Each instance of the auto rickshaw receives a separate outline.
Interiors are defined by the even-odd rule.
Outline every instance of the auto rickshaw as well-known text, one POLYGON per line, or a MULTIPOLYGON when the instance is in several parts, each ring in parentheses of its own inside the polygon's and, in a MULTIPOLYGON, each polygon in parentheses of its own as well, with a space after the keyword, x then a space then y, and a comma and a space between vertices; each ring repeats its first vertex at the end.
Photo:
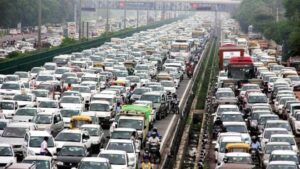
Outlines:
POLYGON ((119 86, 130 87, 130 82, 125 80, 116 80, 111 82, 111 86, 119 86))
POLYGON ((104 69, 105 65, 102 63, 96 63, 92 66, 95 67, 99 68, 99 67, 103 69, 104 69))
POLYGON ((124 66, 125 66, 127 70, 129 75, 133 75, 134 73, 134 69, 137 63, 135 61, 131 60, 127 60, 124 62, 124 66))
POLYGON ((83 124, 91 124, 92 122, 92 118, 90 116, 82 115, 75 115, 77 116, 72 116, 70 122, 70 129, 76 129, 80 128, 83 124))
POLYGON ((249 153, 250 149, 250 145, 245 143, 230 143, 232 144, 227 144, 226 147, 227 152, 242 152, 249 153))

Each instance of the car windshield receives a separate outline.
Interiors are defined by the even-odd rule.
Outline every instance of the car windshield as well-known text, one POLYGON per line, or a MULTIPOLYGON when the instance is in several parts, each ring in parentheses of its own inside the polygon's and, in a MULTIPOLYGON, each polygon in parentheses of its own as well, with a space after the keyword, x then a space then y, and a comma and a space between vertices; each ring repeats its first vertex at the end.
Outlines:
POLYGON ((84 81, 93 81, 97 82, 98 80, 98 78, 96 77, 82 77, 81 79, 82 83, 84 81))
POLYGON ((224 157, 227 159, 227 163, 231 163, 246 164, 251 164, 252 162, 252 161, 251 157, 246 157, 236 156, 234 157, 224 157))
POLYGON ((263 125, 267 122, 265 121, 272 120, 277 120, 280 118, 277 116, 261 116, 263 117, 259 117, 259 123, 258 121, 259 125, 263 125))
POLYGON ((138 77, 127 77, 126 79, 130 81, 132 83, 139 83, 140 82, 140 78, 138 77))
POLYGON ((78 167, 78 169, 110 169, 110 167, 109 163, 105 162, 89 161, 84 161, 80 162, 80 163, 78 167))
POLYGON ((247 126, 241 125, 226 125, 225 127, 227 132, 232 132, 243 133, 247 133, 248 131, 246 127, 247 126))
POLYGON ((20 101, 32 101, 32 96, 30 95, 15 95, 13 98, 13 100, 20 101))
POLYGON ((163 87, 174 87, 175 85, 175 83, 171 81, 162 81, 161 84, 163 87))
POLYGON ((1 89, 12 90, 20 90, 20 84, 16 83, 4 83, 1 87, 1 89))
POLYGON ((55 74, 62 74, 66 72, 69 72, 69 69, 56 69, 55 74))
POLYGON ((61 149, 60 153, 59 151, 59 156, 85 156, 85 149, 83 147, 77 146, 63 146, 61 149))
POLYGON ((26 160, 26 159, 21 162, 23 163, 31 163, 29 164, 35 163, 36 165, 36 169, 50 169, 50 164, 48 160, 26 160))
POLYGON ((77 104, 81 104, 81 99, 77 97, 62 97, 60 103, 68 103, 77 104))
POLYGON ((273 142, 287 142, 291 144, 292 145, 296 145, 295 139, 292 137, 271 137, 270 141, 273 142))
POLYGON ((133 94, 140 95, 141 95, 146 92, 149 92, 150 90, 146 88, 138 88, 134 90, 133 94))
POLYGON ((295 164, 299 164, 299 163, 297 155, 280 154, 272 154, 270 158, 270 161, 293 161, 297 163, 295 164))
POLYGON ((109 105, 107 104, 96 103, 92 103, 91 105, 90 103, 90 111, 109 111, 110 109, 109 105))
POLYGON ((234 93, 232 92, 217 92, 216 94, 216 98, 220 98, 229 97, 234 97, 234 93))
POLYGON ((147 65, 137 65, 135 68, 135 70, 147 70, 145 71, 149 70, 149 66, 147 65))
POLYGON ((252 95, 254 96, 249 96, 248 99, 248 103, 267 103, 268 101, 267 97, 266 96, 258 95, 260 96, 256 95, 252 95))
POLYGON ((289 123, 267 123, 265 127, 266 128, 284 128, 288 130, 289 131, 291 131, 291 127, 290 127, 289 123))
POLYGON ((87 131, 88 132, 90 136, 99 136, 100 134, 100 133, 99 129, 94 127, 95 128, 91 127, 81 127, 81 129, 87 131))
POLYGON ((44 115, 38 114, 35 119, 35 123, 38 124, 51 124, 52 122, 52 115, 44 115))
POLYGON ((111 134, 111 138, 114 139, 130 139, 132 135, 133 132, 131 131, 113 131, 111 134))
POLYGON ((48 97, 48 91, 41 91, 33 90, 32 93, 37 97, 48 97))
POLYGON ((0 145, 0 156, 13 156, 13 151, 12 153, 13 149, 12 151, 11 147, 1 147, 0 145))
POLYGON ((133 128, 137 130, 143 130, 144 127, 143 122, 142 120, 128 119, 119 119, 118 126, 124 128, 133 128))
POLYGON ((266 139, 270 139, 271 135, 276 134, 288 134, 288 131, 284 130, 266 130, 264 133, 264 138, 266 139))
POLYGON ((271 164, 269 165, 268 165, 267 169, 298 169, 297 165, 283 164, 272 164, 274 165, 271 164))
POLYGON ((161 97, 158 95, 142 95, 140 100, 150 101, 154 103, 160 103, 161 101, 161 97))
POLYGON ((217 114, 220 115, 225 112, 239 112, 239 109, 237 107, 227 108, 220 108, 222 107, 218 108, 218 110, 217 114))
POLYGON ((114 142, 109 142, 107 148, 105 149, 110 150, 122 150, 127 152, 128 153, 134 153, 134 148, 132 143, 128 143, 114 142))
MULTIPOLYGON (((44 136, 30 136, 29 145, 29 147, 41 147, 41 144, 44 140, 44 136)), ((48 147, 54 147, 54 139, 52 137, 48 137, 48 147)))
POLYGON ((251 120, 258 120, 260 115, 265 114, 272 114, 269 112, 260 112, 258 113, 257 111, 256 113, 252 113, 251 118, 251 120))
POLYGON ((53 77, 54 76, 38 76, 37 79, 37 81, 50 81, 54 80, 53 77))
POLYGON ((242 122, 244 121, 243 116, 240 114, 223 114, 221 118, 223 122, 231 121, 242 122))
POLYGON ((260 90, 259 86, 254 85, 256 86, 252 85, 254 86, 250 85, 252 86, 243 86, 241 89, 241 91, 254 90, 260 90))
POLYGON ((61 109, 60 112, 63 117, 70 117, 74 116, 79 115, 80 111, 80 110, 65 109, 61 109))
POLYGON ((115 73, 116 77, 127 77, 128 76, 128 72, 126 71, 118 71, 116 72, 115 73))
POLYGON ((58 108, 58 103, 57 102, 49 101, 40 101, 39 104, 39 108, 58 108))
POLYGON ((99 157, 106 158, 109 160, 110 164, 115 165, 126 165, 126 160, 127 162, 126 156, 123 154, 102 154, 100 153, 99 157))
POLYGON ((35 116, 37 113, 37 109, 29 109, 23 108, 25 109, 18 109, 15 114, 15 116, 35 116))
POLYGON ((77 91, 81 93, 91 93, 91 89, 88 87, 73 87, 72 91, 73 89, 73 91, 77 91))
POLYGON ((151 85, 148 87, 152 89, 152 91, 164 91, 163 87, 161 86, 154 86, 151 85))
POLYGON ((45 69, 38 67, 36 67, 31 69, 31 73, 38 73, 43 70, 45 69))
POLYGON ((58 134, 55 139, 56 141, 60 141, 75 142, 81 142, 81 134, 79 133, 70 133, 62 132, 58 134))
POLYGON ((19 138, 23 138, 26 133, 26 129, 28 128, 16 127, 6 127, 3 132, 2 137, 10 137, 19 138))
POLYGON ((277 150, 292 150, 292 147, 289 145, 278 145, 268 144, 267 146, 266 144, 265 153, 267 154, 271 154, 272 151, 277 150))
POLYGON ((4 110, 14 110, 14 106, 15 107, 13 102, 0 102, 0 108, 4 110))

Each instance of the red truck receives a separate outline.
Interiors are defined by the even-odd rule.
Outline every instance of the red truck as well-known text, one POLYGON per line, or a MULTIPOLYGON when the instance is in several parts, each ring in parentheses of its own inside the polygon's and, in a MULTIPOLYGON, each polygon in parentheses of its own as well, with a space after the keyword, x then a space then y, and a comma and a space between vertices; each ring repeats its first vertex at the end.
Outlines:
POLYGON ((229 44, 225 44, 220 47, 219 48, 219 69, 222 70, 226 67, 228 66, 230 58, 233 57, 243 57, 245 52, 244 49, 244 48, 236 46, 236 45, 227 43, 229 44))

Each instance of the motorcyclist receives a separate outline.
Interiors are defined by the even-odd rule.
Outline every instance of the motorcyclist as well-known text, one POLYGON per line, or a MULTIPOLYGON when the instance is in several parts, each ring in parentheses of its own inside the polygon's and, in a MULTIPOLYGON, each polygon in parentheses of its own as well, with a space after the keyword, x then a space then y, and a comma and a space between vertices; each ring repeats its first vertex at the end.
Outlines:
POLYGON ((159 139, 160 137, 161 139, 161 136, 157 129, 157 127, 153 127, 152 131, 148 133, 148 138, 151 137, 152 133, 155 133, 159 139))
POLYGON ((171 107, 174 113, 179 113, 179 111, 175 112, 174 111, 176 107, 174 106, 178 106, 179 102, 179 100, 176 93, 174 93, 171 101, 171 107))
POLYGON ((153 132, 152 131, 151 136, 148 140, 149 144, 149 148, 151 149, 151 146, 155 146, 158 147, 157 151, 155 152, 158 158, 160 159, 161 156, 160 155, 159 149, 160 145, 160 140, 158 136, 157 137, 157 133, 153 132))
POLYGON ((261 147, 261 146, 258 140, 254 135, 252 138, 251 149, 258 151, 261 147))
POLYGON ((220 117, 217 117, 214 123, 215 128, 216 126, 221 127, 223 126, 223 122, 220 117))
POLYGON ((150 154, 148 149, 145 149, 144 153, 143 154, 143 158, 141 168, 144 169, 151 169, 152 167, 150 159, 150 154))

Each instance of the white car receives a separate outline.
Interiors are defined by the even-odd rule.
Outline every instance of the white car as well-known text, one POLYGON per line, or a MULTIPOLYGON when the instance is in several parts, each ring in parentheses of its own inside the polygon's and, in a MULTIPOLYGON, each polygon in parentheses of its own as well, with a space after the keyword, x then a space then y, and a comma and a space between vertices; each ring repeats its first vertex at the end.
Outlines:
POLYGON ((57 169, 56 163, 53 159, 52 157, 46 156, 27 156, 27 157, 23 159, 22 163, 31 163, 29 164, 35 163, 37 167, 37 168, 50 169, 57 169))
POLYGON ((299 168, 298 164, 296 162, 292 161, 272 161, 268 163, 268 167, 266 169, 286 168, 296 169, 299 168))
POLYGON ((126 151, 118 150, 101 150, 101 151, 98 156, 99 157, 108 159, 111 166, 111 169, 121 169, 130 168, 129 163, 127 159, 128 159, 128 155, 127 155, 126 151))
POLYGON ((17 102, 12 100, 0 100, 0 106, 3 118, 8 119, 12 119, 13 115, 14 117, 15 112, 18 108, 17 102))
POLYGON ((134 142, 135 144, 135 148, 137 153, 140 153, 141 147, 141 141, 138 137, 136 129, 130 128, 115 128, 110 134, 110 138, 113 139, 123 139, 127 140, 132 138, 133 133, 135 133, 136 134, 134 142))
POLYGON ((160 81, 161 84, 164 88, 165 92, 177 93, 176 92, 176 88, 175 84, 173 80, 164 80, 160 81))
POLYGON ((108 158, 94 157, 85 157, 84 159, 83 157, 78 165, 78 168, 76 169, 87 169, 87 168, 91 169, 96 168, 94 169, 98 168, 109 169, 113 169, 108 158))
POLYGON ((23 94, 18 94, 14 95, 13 100, 14 100, 18 103, 19 107, 23 107, 25 106, 30 107, 34 107, 36 103, 36 98, 34 94, 28 93, 21 93, 23 94))
POLYGON ((62 115, 64 124, 64 128, 69 128, 70 126, 70 121, 72 116, 76 116, 81 114, 81 110, 75 109, 69 108, 71 109, 60 109, 60 114, 62 115))
POLYGON ((290 144, 292 147, 293 151, 296 151, 294 152, 299 153, 299 150, 297 145, 295 139, 294 135, 288 134, 272 134, 270 138, 270 142, 286 142, 290 143, 290 144))
POLYGON ((114 139, 110 139, 108 142, 106 147, 105 150, 119 150, 126 151, 128 158, 128 165, 133 168, 135 168, 137 166, 138 162, 138 154, 136 153, 134 144, 132 140, 114 139))
POLYGON ((19 94, 21 94, 22 90, 25 90, 25 88, 24 84, 18 81, 8 81, 3 83, 0 89, 0 98, 5 99, 5 98, 8 99, 12 99, 14 95, 19 94))
POLYGON ((246 143, 251 144, 251 139, 245 122, 223 122, 223 126, 225 127, 227 132, 236 132, 241 133, 242 136, 245 142, 246 143))
POLYGON ((220 144, 216 144, 215 149, 215 162, 219 163, 223 162, 224 156, 225 158, 226 150, 225 152, 226 148, 226 145, 232 143, 244 143, 244 142, 241 137, 231 136, 227 136, 229 137, 224 137, 220 142, 220 144))
POLYGON ((263 165, 264 167, 268 166, 270 155, 272 151, 277 150, 292 150, 292 146, 287 142, 268 142, 265 146, 265 147, 266 148, 262 149, 263 157, 262 155, 263 165))
POLYGON ((89 133, 92 144, 92 150, 95 150, 95 152, 98 152, 99 149, 100 151, 100 149, 104 144, 105 139, 104 136, 104 132, 100 125, 98 124, 84 124, 79 128, 82 130, 84 130, 88 132, 89 133))
POLYGON ((29 107, 26 107, 22 108, 17 109, 17 111, 16 112, 12 119, 13 121, 22 122, 31 122, 38 113, 38 109, 29 107))
POLYGON ((261 144, 261 148, 264 149, 265 145, 269 142, 270 139, 272 134, 289 134, 289 133, 286 129, 282 128, 268 128, 264 130, 262 134, 263 135, 259 135, 261 143, 259 144, 261 144))
POLYGON ((39 108, 41 112, 46 112, 50 113, 55 112, 59 112, 59 105, 57 101, 48 99, 46 100, 42 100, 38 102, 37 106, 38 110, 39 108))
POLYGON ((295 162, 298 166, 299 168, 299 161, 297 153, 291 150, 274 150, 273 152, 272 150, 270 157, 269 162, 276 161, 290 161, 295 162))
POLYGON ((100 124, 103 126, 103 125, 108 126, 110 125, 110 119, 114 117, 115 114, 114 113, 112 110, 112 106, 111 106, 110 102, 109 102, 105 100, 97 100, 95 101, 91 101, 89 108, 89 112, 94 112, 99 119, 100 124))
POLYGON ((46 131, 30 131, 26 133, 24 139, 24 144, 22 145, 22 149, 23 157, 40 155, 41 145, 42 141, 43 142, 45 137, 48 137, 48 149, 49 151, 53 156, 56 152, 56 145, 53 136, 46 131))
POLYGON ((60 100, 59 104, 61 108, 75 109, 84 110, 84 104, 83 104, 80 96, 63 96, 60 100))
POLYGON ((14 153, 12 145, 11 145, 7 143, 1 143, 0 146, 0 167, 3 167, 10 163, 16 163, 17 161, 16 156, 15 158, 15 153, 14 153))
POLYGON ((80 143, 84 144, 87 149, 89 150, 91 149, 92 141, 88 132, 87 131, 75 130, 65 129, 59 133, 55 138, 55 139, 57 145, 57 149, 60 150, 62 146, 66 143, 80 143))

